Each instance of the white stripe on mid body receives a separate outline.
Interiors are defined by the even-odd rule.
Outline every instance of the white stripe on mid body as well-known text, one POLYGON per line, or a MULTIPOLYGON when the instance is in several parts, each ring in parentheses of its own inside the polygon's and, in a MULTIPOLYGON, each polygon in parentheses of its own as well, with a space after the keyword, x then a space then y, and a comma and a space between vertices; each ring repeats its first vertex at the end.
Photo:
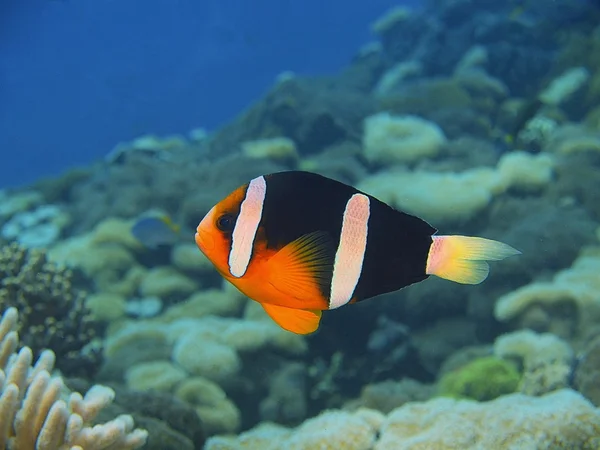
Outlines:
POLYGON ((238 278, 243 276, 247 269, 251 259, 254 242, 256 234, 262 215, 264 201, 266 194, 266 180, 262 176, 254 179, 250 182, 247 189, 245 199, 241 202, 240 211, 232 235, 232 241, 229 256, 229 268, 231 275, 238 278))
POLYGON ((339 245, 336 252, 331 285, 331 291, 329 309, 335 309, 348 303, 351 299, 361 274, 366 248, 368 232, 368 222, 370 214, 370 200, 365 194, 354 194, 347 203, 344 213, 339 245))

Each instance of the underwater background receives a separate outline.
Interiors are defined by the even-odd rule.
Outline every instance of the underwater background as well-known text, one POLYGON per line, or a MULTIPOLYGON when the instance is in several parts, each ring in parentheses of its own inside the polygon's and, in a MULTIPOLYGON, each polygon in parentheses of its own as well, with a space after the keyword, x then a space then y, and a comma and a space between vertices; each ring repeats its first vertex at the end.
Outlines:
MULTIPOLYGON (((163 134, 178 133, 200 127, 213 130, 230 120, 262 95, 281 71, 291 70, 300 74, 333 73, 349 62, 358 47, 373 37, 367 24, 396 3, 392 0, 373 0, 368 2, 265 0, 246 2, 242 0, 224 0, 182 1, 156 0, 145 2, 46 0, 5 0, 0 6, 0 96, 0 144, 5 148, 19 148, 20 152, 10 152, 10 164, 0 166, 0 187, 25 184, 47 174, 57 175, 66 168, 100 159, 118 142, 149 133, 163 134)), ((407 6, 416 1, 406 0, 407 6)))
POLYGON ((0 450, 59 449, 299 449, 381 450, 460 449, 600 449, 600 47, 600 3, 590 0, 425 0, 418 2, 154 1, 143 4, 112 1, 38 0, 0 5, 0 255, 0 450), (224 196, 256 176, 286 170, 308 170, 350 184, 401 210, 427 220, 442 233, 481 236, 509 243, 523 254, 492 264, 489 278, 477 287, 431 278, 406 289, 323 314, 320 330, 306 337, 281 330, 261 308, 223 280, 193 242, 198 221, 224 196))

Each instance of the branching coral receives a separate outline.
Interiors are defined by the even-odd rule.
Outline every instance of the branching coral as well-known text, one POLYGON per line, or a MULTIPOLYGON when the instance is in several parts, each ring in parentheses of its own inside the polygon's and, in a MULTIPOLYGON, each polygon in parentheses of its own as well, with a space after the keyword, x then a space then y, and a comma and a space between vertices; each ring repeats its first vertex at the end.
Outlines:
POLYGON ((24 347, 16 354, 19 338, 15 330, 19 315, 15 308, 9 308, 4 314, 0 323, 0 450, 124 450, 140 448, 147 440, 147 431, 139 429, 133 430, 133 418, 128 415, 122 415, 104 424, 92 426, 91 423, 99 412, 114 399, 113 389, 98 385, 91 388, 83 398, 78 392, 70 393, 66 400, 62 399, 65 388, 61 376, 50 376, 55 360, 54 352, 47 350, 42 352, 36 363, 32 368, 33 353, 29 347, 24 347))

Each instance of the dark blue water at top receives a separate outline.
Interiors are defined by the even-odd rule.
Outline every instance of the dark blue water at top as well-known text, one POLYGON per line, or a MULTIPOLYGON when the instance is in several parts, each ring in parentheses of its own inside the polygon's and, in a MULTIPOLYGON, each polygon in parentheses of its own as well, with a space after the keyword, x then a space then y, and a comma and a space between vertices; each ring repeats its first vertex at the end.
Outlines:
POLYGON ((102 157, 119 141, 128 140, 145 133, 161 134, 183 132, 195 127, 213 128, 230 119, 262 94, 282 70, 291 70, 301 74, 334 72, 349 61, 359 46, 371 40, 369 24, 398 1, 388 0, 301 0, 3 0, 0 4, 0 145, 2 160, 0 167, 0 187, 27 183, 43 175, 58 173, 66 168, 102 157))

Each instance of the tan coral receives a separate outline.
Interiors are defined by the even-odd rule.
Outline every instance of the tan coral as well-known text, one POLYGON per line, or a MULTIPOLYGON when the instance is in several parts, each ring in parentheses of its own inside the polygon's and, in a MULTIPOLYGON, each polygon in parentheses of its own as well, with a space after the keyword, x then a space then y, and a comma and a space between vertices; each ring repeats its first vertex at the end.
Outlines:
POLYGON ((272 424, 262 424, 250 431, 243 433, 236 439, 215 437, 208 440, 205 447, 206 450, 238 450, 247 449, 278 450, 282 449, 291 450, 370 450, 375 443, 379 426, 383 423, 384 417, 381 413, 374 411, 361 409, 354 412, 335 410, 325 411, 315 417, 308 420, 295 429, 291 430, 272 424))
POLYGON ((424 403, 408 404, 391 412, 381 430, 381 436, 373 450, 478 450, 483 449, 506 450, 570 449, 591 450, 599 448, 600 442, 600 412, 577 392, 569 390, 560 390, 542 397, 530 397, 520 394, 511 394, 486 403, 440 398, 424 403))
POLYGON ((517 327, 531 328, 539 332, 550 331, 564 338, 575 338, 582 337, 600 321, 600 301, 597 294, 600 290, 600 279, 597 275, 600 271, 600 248, 591 248, 583 250, 571 267, 557 273, 551 281, 537 282, 532 283, 500 297, 497 301, 495 307, 495 316, 499 321, 512 323, 517 327))
POLYGON ((141 295, 145 297, 151 297, 155 296, 164 299, 171 297, 171 296, 182 297, 188 296, 199 289, 200 287, 196 281, 189 277, 168 266, 154 268, 150 270, 141 282, 139 287, 141 295))
POLYGON ((193 377, 181 383, 175 392, 175 396, 195 407, 197 413, 202 420, 204 432, 208 435, 213 435, 219 433, 228 433, 238 431, 241 423, 241 414, 237 407, 227 396, 224 390, 217 384, 201 377, 193 377))
POLYGON ((394 116, 384 112, 367 117, 364 122, 364 128, 363 145, 365 158, 371 162, 382 164, 414 163, 422 159, 430 158, 437 155, 446 141, 446 137, 441 129, 437 124, 416 116, 407 115, 403 116, 394 116))
POLYGON ((92 232, 91 241, 92 245, 111 244, 116 244, 131 250, 138 251, 144 248, 142 245, 131 233, 131 229, 135 222, 132 220, 126 220, 118 218, 108 218, 98 224, 92 232))
POLYGON ((105 292, 100 292, 89 295, 86 299, 85 304, 91 311, 95 319, 102 321, 115 321, 124 317, 126 313, 126 306, 127 302, 125 297, 118 294, 105 292))
POLYGON ((239 437, 231 436, 216 436, 209 439, 204 450, 253 450, 257 449, 264 450, 277 450, 281 448, 281 443, 290 436, 293 430, 287 428, 277 424, 265 422, 250 430, 240 434, 239 437))
POLYGON ((206 443, 205 450, 235 450, 250 449, 273 450, 360 450, 479 450, 483 449, 504 450, 572 449, 593 450, 600 448, 600 409, 596 408, 576 391, 563 389, 541 397, 532 397, 521 394, 511 394, 489 402, 479 403, 475 401, 438 398, 420 403, 409 403, 392 411, 387 417, 377 411, 361 409, 353 413, 348 411, 330 410, 308 420, 295 429, 288 429, 268 423, 264 423, 238 436, 211 437, 206 443))
POLYGON ((55 356, 50 350, 43 351, 36 363, 32 368, 33 353, 29 347, 23 347, 17 354, 18 336, 14 330, 17 324, 18 314, 16 308, 10 308, 4 313, 0 325, 0 450, 123 450, 139 448, 145 444, 147 437, 146 430, 135 429, 131 416, 123 415, 103 424, 92 426, 90 425, 100 411, 112 402, 115 394, 112 389, 98 385, 91 388, 84 397, 77 393, 70 393, 66 402, 61 397, 65 388, 62 377, 49 375, 54 366, 55 356))
POLYGON ((183 271, 195 273, 211 273, 214 271, 214 267, 210 261, 202 252, 198 251, 197 246, 193 243, 181 243, 176 245, 175 245, 171 251, 171 263, 177 268, 183 271))
POLYGON ((574 357, 573 351, 569 345, 557 336, 550 333, 539 334, 530 330, 521 330, 503 335, 497 338, 494 344, 494 352, 496 356, 506 359, 516 360, 523 368, 523 374, 519 386, 519 392, 530 395, 541 395, 568 386, 574 357))
POLYGON ((124 277, 132 268, 140 267, 136 262, 133 254, 129 249, 114 242, 106 242, 94 243, 95 236, 92 232, 88 234, 67 239, 54 246, 48 253, 49 259, 54 262, 71 267, 77 267, 93 280, 98 290, 106 292, 115 292, 126 296, 131 295, 138 285, 131 286, 131 281, 123 283, 124 277))
POLYGON ((342 411, 325 411, 318 416, 305 422, 285 441, 284 446, 287 450, 311 450, 315 449, 326 450, 370 450, 375 443, 377 428, 373 427, 374 421, 372 415, 367 415, 361 412, 353 413, 342 411))
POLYGON ((151 361, 135 364, 127 369, 125 375, 125 380, 129 388, 133 390, 145 391, 149 390, 163 392, 172 392, 177 385, 187 377, 186 372, 174 364, 168 361, 151 361))
POLYGON ((184 301, 176 304, 168 308, 157 320, 163 323, 170 323, 183 318, 197 318, 214 315, 215 316, 233 316, 238 315, 247 299, 239 291, 235 291, 222 289, 209 289, 199 291, 194 293, 184 301))
POLYGON ((358 189, 371 194, 390 205, 435 223, 447 223, 460 222, 472 218, 489 206, 493 199, 509 189, 519 191, 540 191, 549 184, 553 177, 554 160, 552 156, 544 154, 532 155, 516 151, 504 155, 499 161, 496 167, 480 167, 458 172, 437 172, 420 170, 412 171, 396 168, 381 171, 365 178, 357 185, 358 189))
POLYGON ((201 376, 217 382, 222 382, 231 378, 238 373, 241 368, 242 363, 237 352, 231 347, 216 341, 207 341, 202 339, 202 332, 198 333, 192 332, 181 337, 175 344, 172 355, 173 360, 189 373, 195 375, 201 376))
POLYGON ((487 207, 493 198, 495 191, 502 181, 496 171, 490 168, 478 168, 459 173, 443 173, 419 171, 411 172, 396 170, 384 171, 363 179, 356 188, 371 194, 394 207, 436 223, 456 222, 469 219, 487 207))
POLYGON ((296 161, 299 157, 296 145, 293 140, 285 137, 274 137, 276 138, 263 139, 252 141, 246 141, 241 144, 242 152, 245 156, 255 159, 270 159, 276 161, 296 161))

